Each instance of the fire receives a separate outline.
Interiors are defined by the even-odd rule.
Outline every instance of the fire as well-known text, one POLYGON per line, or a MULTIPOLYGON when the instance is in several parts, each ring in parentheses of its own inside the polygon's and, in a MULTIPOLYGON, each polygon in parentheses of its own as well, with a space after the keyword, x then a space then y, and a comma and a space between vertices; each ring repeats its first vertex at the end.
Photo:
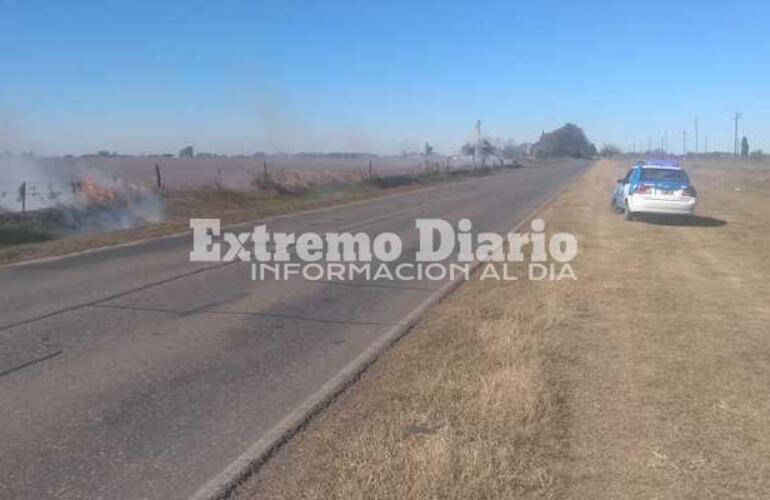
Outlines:
POLYGON ((103 205, 114 204, 118 199, 117 193, 114 190, 102 187, 91 181, 87 180, 78 183, 78 193, 83 196, 88 205, 103 205))

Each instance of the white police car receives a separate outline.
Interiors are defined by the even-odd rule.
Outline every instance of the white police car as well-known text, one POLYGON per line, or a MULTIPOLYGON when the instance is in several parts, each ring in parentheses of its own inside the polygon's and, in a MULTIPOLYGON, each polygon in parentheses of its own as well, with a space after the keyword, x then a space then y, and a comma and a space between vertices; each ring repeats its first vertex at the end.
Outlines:
POLYGON ((678 162, 665 160, 640 162, 630 169, 624 178, 618 179, 616 188, 611 199, 611 208, 616 211, 623 211, 627 220, 632 220, 637 214, 660 214, 692 216, 694 212, 697 199, 697 193, 688 175, 678 162))

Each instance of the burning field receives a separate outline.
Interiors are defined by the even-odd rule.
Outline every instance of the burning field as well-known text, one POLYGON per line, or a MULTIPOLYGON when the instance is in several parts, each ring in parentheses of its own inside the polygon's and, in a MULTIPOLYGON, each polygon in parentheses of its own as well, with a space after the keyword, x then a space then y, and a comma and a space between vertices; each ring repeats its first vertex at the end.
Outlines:
MULTIPOLYGON (((465 177, 494 174, 504 166, 475 169, 452 164, 415 167, 399 175, 395 169, 380 168, 376 162, 371 170, 344 167, 303 169, 288 168, 255 169, 252 161, 251 172, 245 171, 236 188, 231 185, 235 177, 209 163, 214 180, 203 184, 175 182, 173 178, 181 173, 173 169, 163 170, 162 183, 153 170, 143 171, 143 175, 129 172, 112 173, 108 165, 93 165, 75 160, 71 162, 0 156, 0 265, 189 231, 189 218, 218 218, 228 225, 286 213, 323 207, 416 189, 433 183, 458 180, 465 177)), ((527 166, 547 166, 547 163, 530 162, 527 166)), ((522 166, 515 162, 505 167, 512 168, 522 166)))
POLYGON ((156 192, 143 186, 131 184, 118 179, 102 180, 86 178, 66 184, 60 183, 55 184, 23 183, 18 187, 18 205, 21 209, 0 211, 0 225, 6 227, 27 227, 39 232, 48 233, 53 237, 126 229, 162 222, 165 217, 165 204, 161 196, 156 192))

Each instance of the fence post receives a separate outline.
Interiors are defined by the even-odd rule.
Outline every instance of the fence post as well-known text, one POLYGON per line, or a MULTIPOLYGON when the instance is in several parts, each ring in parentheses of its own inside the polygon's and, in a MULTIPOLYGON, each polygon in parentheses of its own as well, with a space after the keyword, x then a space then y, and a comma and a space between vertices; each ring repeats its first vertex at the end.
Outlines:
POLYGON ((23 181, 20 186, 19 189, 19 201, 21 202, 22 212, 26 212, 26 181, 23 181))
POLYGON ((162 191, 163 189, 163 185, 161 172, 160 167, 158 163, 155 164, 156 182, 158 191, 162 191))

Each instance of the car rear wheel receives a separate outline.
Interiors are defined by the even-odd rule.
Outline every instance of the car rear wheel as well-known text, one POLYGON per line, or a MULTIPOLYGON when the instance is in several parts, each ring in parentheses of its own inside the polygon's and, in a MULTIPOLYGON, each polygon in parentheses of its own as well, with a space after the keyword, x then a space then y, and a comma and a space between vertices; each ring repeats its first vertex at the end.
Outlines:
POLYGON ((635 220, 635 216, 633 212, 630 209, 627 201, 626 200, 624 211, 624 216, 625 220, 630 221, 631 221, 635 220))
POLYGON ((616 213, 618 212, 618 208, 616 200, 613 196, 611 199, 610 206, 610 208, 612 212, 616 213))

